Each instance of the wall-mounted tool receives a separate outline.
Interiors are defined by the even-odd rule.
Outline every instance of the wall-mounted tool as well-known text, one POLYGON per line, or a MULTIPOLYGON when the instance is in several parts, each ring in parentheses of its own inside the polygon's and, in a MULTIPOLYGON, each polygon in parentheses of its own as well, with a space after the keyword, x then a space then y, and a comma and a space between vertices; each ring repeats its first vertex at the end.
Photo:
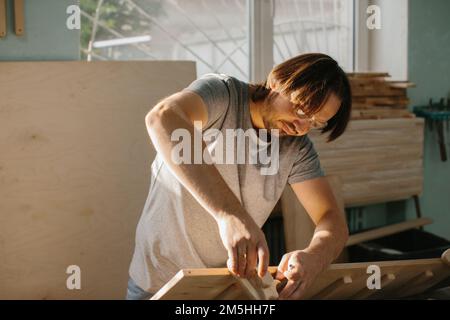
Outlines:
POLYGON ((24 33, 25 26, 24 17, 24 0, 14 0, 14 24, 15 34, 18 36, 22 36, 24 33))
POLYGON ((447 105, 445 105, 443 97, 439 103, 433 103, 431 98, 428 106, 415 107, 413 111, 417 116, 422 117, 426 119, 427 127, 432 131, 436 129, 438 143, 440 152, 441 160, 445 162, 447 159, 446 140, 445 142, 446 131, 448 132, 449 128, 450 118, 450 99, 447 99, 447 105))
POLYGON ((7 22, 6 15, 6 0, 0 0, 0 38, 5 37, 6 35, 7 25, 6 20, 7 22))

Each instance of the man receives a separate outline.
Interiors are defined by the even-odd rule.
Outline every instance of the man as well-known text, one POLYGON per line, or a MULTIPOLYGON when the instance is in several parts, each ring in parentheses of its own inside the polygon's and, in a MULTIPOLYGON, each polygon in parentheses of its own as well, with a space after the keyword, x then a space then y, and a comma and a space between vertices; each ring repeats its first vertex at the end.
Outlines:
MULTIPOLYGON (((280 293, 280 299, 300 299, 319 273, 323 270, 340 254, 348 238, 347 226, 321 169, 318 157, 306 134, 312 129, 319 129, 324 133, 329 132, 328 141, 336 139, 344 132, 350 117, 351 97, 349 82, 344 72, 332 58, 323 54, 305 54, 293 58, 275 67, 264 84, 249 84, 232 77, 220 74, 209 74, 195 81, 185 89, 160 101, 145 118, 149 135, 158 155, 153 162, 150 190, 136 233, 136 244, 131 267, 127 299, 148 299, 182 268, 227 267, 237 276, 248 277, 256 270, 261 277, 267 272, 269 257, 267 244, 261 228, 279 199, 286 184, 290 184, 298 198, 316 225, 314 236, 309 246, 284 255, 278 267, 277 279, 287 278, 287 284, 280 293), (247 163, 221 164, 180 162, 173 157, 178 141, 174 141, 172 133, 181 129, 193 136, 200 130, 214 129, 220 133, 230 130, 272 130, 266 145, 278 151, 278 167, 276 174, 262 174, 260 164, 247 163)), ((203 139, 200 152, 208 154, 213 139, 203 139)), ((193 155, 196 151, 193 143, 192 150, 184 150, 183 157, 193 155)), ((235 145, 235 154, 245 153, 235 145)))

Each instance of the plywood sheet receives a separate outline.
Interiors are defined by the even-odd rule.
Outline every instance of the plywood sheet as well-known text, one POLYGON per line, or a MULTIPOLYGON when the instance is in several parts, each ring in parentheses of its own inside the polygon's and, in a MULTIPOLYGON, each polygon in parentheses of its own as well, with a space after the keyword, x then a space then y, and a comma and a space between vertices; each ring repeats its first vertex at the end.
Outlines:
POLYGON ((129 265, 134 245, 134 232, 148 192, 150 165, 154 155, 144 122, 145 115, 158 100, 183 88, 195 79, 195 64, 191 62, 148 61, 138 62, 0 62, 0 236, 0 299, 105 299, 124 299, 126 292, 129 265), (77 264, 81 269, 81 290, 69 291, 66 287, 66 267, 77 264))

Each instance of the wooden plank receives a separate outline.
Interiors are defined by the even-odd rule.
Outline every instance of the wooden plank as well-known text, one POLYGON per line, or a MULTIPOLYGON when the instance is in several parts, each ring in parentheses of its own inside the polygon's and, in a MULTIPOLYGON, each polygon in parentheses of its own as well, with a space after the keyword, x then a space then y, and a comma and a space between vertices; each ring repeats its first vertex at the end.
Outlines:
POLYGON ((352 106, 356 108, 367 106, 375 107, 378 106, 390 106, 407 107, 409 104, 409 100, 407 97, 397 96, 391 96, 387 97, 381 96, 380 97, 376 96, 366 96, 362 97, 352 97, 352 106))
POLYGON ((0 62, 0 186, 2 197, 0 204, 0 233, 2 238, 0 249, 2 260, 0 264, 0 299, 123 299, 126 292, 129 265, 133 251, 135 229, 148 192, 151 162, 155 154, 149 139, 144 120, 146 114, 160 99, 182 89, 195 79, 195 62, 147 61, 143 62, 0 62), (67 290, 65 285, 67 277, 66 268, 73 264, 79 265, 82 275, 82 290, 67 290))
POLYGON ((385 110, 378 108, 379 109, 370 108, 372 109, 358 110, 352 110, 351 117, 352 120, 369 119, 375 119, 396 118, 413 118, 416 116, 407 110, 385 110))
POLYGON ((323 289, 311 299, 336 299, 345 294, 349 289, 349 288, 352 289, 351 284, 352 286, 353 282, 351 276, 344 276, 343 278, 339 278, 323 289))
POLYGON ((378 96, 401 96, 406 97, 406 92, 405 88, 400 87, 400 85, 396 83, 393 87, 389 82, 383 81, 369 81, 358 79, 351 79, 350 82, 352 93, 352 97, 378 96))
POLYGON ((400 288, 398 294, 399 297, 405 297, 410 296, 424 292, 430 285, 432 283, 434 275, 433 271, 429 270, 425 270, 420 272, 414 277, 402 286, 400 288))
POLYGON ((275 284, 273 277, 277 271, 277 267, 270 267, 266 275, 264 280, 252 280, 251 282, 246 279, 239 279, 231 274, 227 268, 213 268, 185 269, 181 270, 152 297, 151 300, 169 300, 190 299, 194 300, 217 299, 223 300, 234 299, 250 299, 257 300, 261 299, 268 293, 263 290, 275 284))
POLYGON ((18 36, 23 36, 25 31, 24 7, 24 0, 14 0, 14 24, 15 34, 18 36))
POLYGON ((0 0, 0 38, 2 38, 6 36, 7 28, 7 19, 6 4, 6 0, 0 0))
POLYGON ((232 285, 236 283, 236 280, 228 270, 224 268, 212 268, 208 269, 187 269, 181 270, 152 297, 151 300, 181 300, 186 299, 199 300, 212 299, 218 296, 226 290, 232 285))
MULTIPOLYGON (((431 267, 425 270, 422 270, 412 277, 403 285, 399 285, 393 290, 389 290, 386 294, 391 296, 402 297, 406 297, 414 295, 420 294, 439 283, 449 277, 445 275, 447 274, 437 271, 436 272, 436 267, 431 267)), ((450 248, 442 254, 441 259, 442 263, 448 267, 450 267, 448 261, 450 257, 450 248)))
POLYGON ((214 298, 212 299, 217 300, 241 300, 246 298, 243 294, 242 289, 239 284, 240 283, 234 283, 231 285, 226 289, 214 298))
POLYGON ((368 231, 355 234, 350 236, 347 242, 346 246, 350 246, 356 244, 372 240, 387 236, 401 232, 412 229, 427 225, 433 223, 432 219, 428 218, 420 218, 412 220, 398 223, 368 231))
MULTIPOLYGON (((367 299, 372 295, 377 292, 377 289, 369 289, 367 285, 353 296, 352 295, 351 299, 356 300, 360 300, 367 299)), ((389 286, 396 278, 394 274, 390 273, 386 274, 384 274, 381 279, 380 284, 381 288, 385 288, 389 286)))
POLYGON ((393 88, 400 88, 405 89, 417 86, 414 84, 416 83, 405 81, 388 81, 389 85, 393 88))
POLYGON ((347 76, 351 78, 381 78, 390 77, 389 73, 385 72, 349 72, 348 74, 347 72, 347 76))

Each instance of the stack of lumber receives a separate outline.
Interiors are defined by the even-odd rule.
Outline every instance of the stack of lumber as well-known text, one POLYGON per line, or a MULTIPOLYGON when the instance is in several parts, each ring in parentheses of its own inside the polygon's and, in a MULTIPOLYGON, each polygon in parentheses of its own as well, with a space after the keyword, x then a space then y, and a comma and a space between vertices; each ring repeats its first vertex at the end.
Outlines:
POLYGON ((327 136, 312 130, 308 135, 313 142, 316 150, 319 155, 322 166, 327 175, 337 175, 342 179, 344 203, 346 207, 360 206, 391 201, 403 200, 422 193, 423 181, 423 138, 424 120, 420 118, 397 118, 373 120, 364 120, 350 121, 348 128, 340 138, 328 143, 327 136))
POLYGON ((409 118, 414 117, 413 113, 409 112, 408 108, 409 100, 406 93, 406 88, 414 86, 412 82, 394 81, 390 81, 385 78, 390 77, 388 73, 370 73, 347 73, 349 79, 352 91, 352 119, 374 119, 397 118, 409 118))

